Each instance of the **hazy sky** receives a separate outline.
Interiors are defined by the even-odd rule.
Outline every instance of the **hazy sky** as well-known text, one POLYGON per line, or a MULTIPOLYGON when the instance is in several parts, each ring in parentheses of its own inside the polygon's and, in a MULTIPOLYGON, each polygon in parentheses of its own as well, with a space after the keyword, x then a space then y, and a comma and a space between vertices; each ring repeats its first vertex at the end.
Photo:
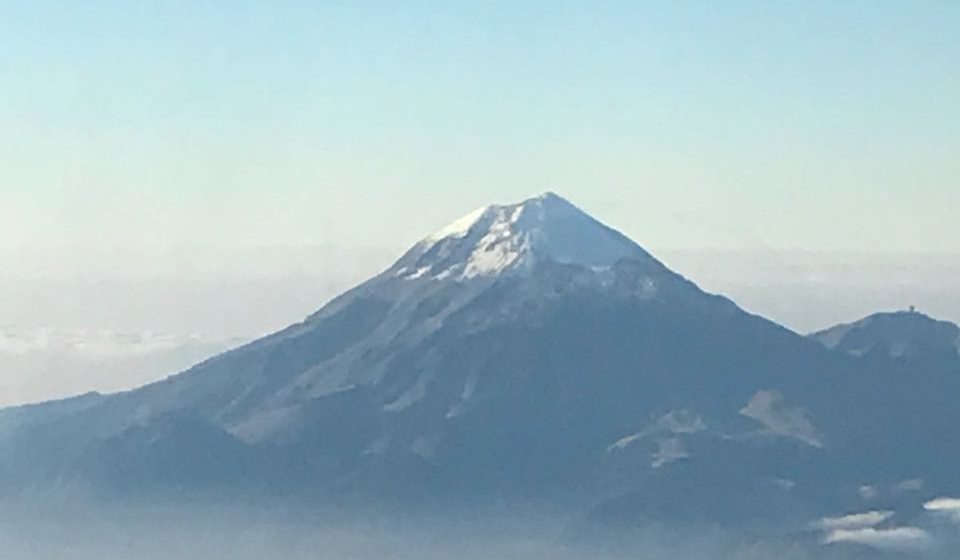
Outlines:
POLYGON ((403 246, 480 204, 517 199, 547 189, 554 189, 652 249, 799 248, 818 250, 960 252, 957 218, 960 204, 960 3, 954 1, 656 2, 595 0, 580 2, 269 1, 0 1, 0 249, 28 254, 89 246, 240 248, 285 245, 403 246))
POLYGON ((938 317, 960 321, 960 1, 823 1, 466 1, 0 0, 0 382, 1 404, 128 386, 174 371, 221 347, 206 342, 250 338, 299 320, 335 294, 387 266, 406 246, 476 207, 554 190, 630 236, 706 289, 727 294, 747 308, 803 332, 911 303, 938 317))

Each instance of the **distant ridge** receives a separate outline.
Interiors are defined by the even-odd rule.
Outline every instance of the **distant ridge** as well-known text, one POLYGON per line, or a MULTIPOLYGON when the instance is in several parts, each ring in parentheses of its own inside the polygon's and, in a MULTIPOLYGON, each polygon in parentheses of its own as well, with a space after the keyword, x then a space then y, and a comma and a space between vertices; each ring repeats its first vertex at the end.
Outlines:
POLYGON ((960 355, 960 327, 951 322, 934 319, 913 309, 904 311, 878 313, 855 322, 836 326, 809 335, 829 348, 839 350, 856 356, 877 355, 893 358, 914 358, 931 355, 960 355))

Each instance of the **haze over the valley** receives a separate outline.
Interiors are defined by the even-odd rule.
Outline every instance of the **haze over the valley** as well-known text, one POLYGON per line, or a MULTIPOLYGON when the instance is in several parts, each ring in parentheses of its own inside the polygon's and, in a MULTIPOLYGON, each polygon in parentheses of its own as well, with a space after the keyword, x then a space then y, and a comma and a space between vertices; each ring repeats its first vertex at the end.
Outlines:
MULTIPOLYGON (((127 389, 181 370, 197 361, 302 319, 338 293, 385 269, 403 250, 390 245, 381 247, 269 247, 246 250, 184 248, 178 251, 75 249, 69 254, 0 255, 5 273, 0 271, 0 303, 5 317, 0 323, 0 404, 9 405, 68 396, 92 390, 109 391, 127 389)), ((912 305, 933 316, 960 322, 960 254, 846 253, 774 250, 679 250, 667 248, 653 253, 709 291, 727 295, 746 308, 803 333, 862 318, 878 310, 903 310, 912 305)))
POLYGON ((0 559, 10 560, 954 560, 960 547, 960 102, 960 1, 640 1, 628 0, 342 1, 0 0, 0 559))
POLYGON ((393 6, 301 2, 130 4, 99 0, 91 4, 6 2, 0 22, 0 190, 0 337, 34 339, 35 359, 12 361, 0 350, 0 402, 8 404, 92 388, 115 389, 171 372, 216 349, 191 341, 249 339, 298 320, 335 294, 386 267, 403 249, 447 220, 490 202, 517 200, 546 189, 561 192, 711 291, 725 292, 745 307, 803 332, 909 304, 946 319, 960 320, 956 220, 958 57, 955 4, 934 1, 897 5, 747 3, 696 9, 680 4, 583 3, 545 7, 536 2, 393 6), (135 363, 106 363, 99 373, 63 354, 49 361, 44 332, 56 337, 181 340, 188 347, 135 363))

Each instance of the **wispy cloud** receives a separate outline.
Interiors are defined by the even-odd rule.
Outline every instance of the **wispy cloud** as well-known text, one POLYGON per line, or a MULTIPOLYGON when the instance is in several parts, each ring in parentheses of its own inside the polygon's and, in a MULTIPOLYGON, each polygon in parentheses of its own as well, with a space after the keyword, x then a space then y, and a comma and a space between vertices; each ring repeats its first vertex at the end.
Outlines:
POLYGON ((933 540, 928 532, 918 527, 901 527, 885 529, 870 527, 856 529, 839 529, 828 532, 824 540, 826 544, 841 543, 849 543, 858 544, 881 550, 906 551, 926 548, 932 544, 933 540))
POLYGON ((837 517, 825 517, 814 523, 814 528, 824 531, 823 543, 827 544, 844 543, 858 544, 880 550, 906 551, 926 548, 934 542, 933 536, 921 527, 881 527, 894 517, 895 512, 876 510, 849 514, 837 517))
POLYGON ((23 356, 55 352, 66 353, 82 358, 89 359, 110 358, 124 356, 140 356, 188 347, 207 347, 220 350, 241 344, 246 339, 200 334, 179 335, 175 334, 151 332, 123 332, 107 330, 63 330, 51 328, 19 329, 11 328, 0 328, 0 356, 23 356))
POLYGON ((827 517, 822 519, 815 523, 815 527, 825 530, 852 530, 875 527, 893 517, 894 512, 890 511, 870 511, 868 512, 851 514, 839 517, 827 517))

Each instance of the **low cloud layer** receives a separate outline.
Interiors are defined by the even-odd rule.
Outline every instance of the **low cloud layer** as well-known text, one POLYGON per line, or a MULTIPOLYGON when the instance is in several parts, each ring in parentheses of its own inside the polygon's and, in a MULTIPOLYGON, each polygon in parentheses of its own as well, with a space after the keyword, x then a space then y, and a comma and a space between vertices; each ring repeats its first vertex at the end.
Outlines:
POLYGON ((8 327, 0 329, 0 407, 72 396, 93 390, 107 392, 128 389, 159 379, 187 368, 204 359, 242 344, 245 338, 194 334, 181 335, 168 333, 126 331, 40 328, 20 329, 8 327))
POLYGON ((29 506, 26 510, 0 510, 0 549, 4 560, 175 560, 261 560, 268 557, 289 560, 700 560, 813 560, 821 556, 789 547, 785 543, 749 541, 732 534, 704 529, 655 527, 622 539, 607 535, 599 542, 569 542, 563 536, 566 521, 541 514, 480 518, 470 511, 455 512, 439 517, 388 519, 268 508, 258 509, 238 509, 209 506, 102 509, 67 504, 58 511, 29 506))

